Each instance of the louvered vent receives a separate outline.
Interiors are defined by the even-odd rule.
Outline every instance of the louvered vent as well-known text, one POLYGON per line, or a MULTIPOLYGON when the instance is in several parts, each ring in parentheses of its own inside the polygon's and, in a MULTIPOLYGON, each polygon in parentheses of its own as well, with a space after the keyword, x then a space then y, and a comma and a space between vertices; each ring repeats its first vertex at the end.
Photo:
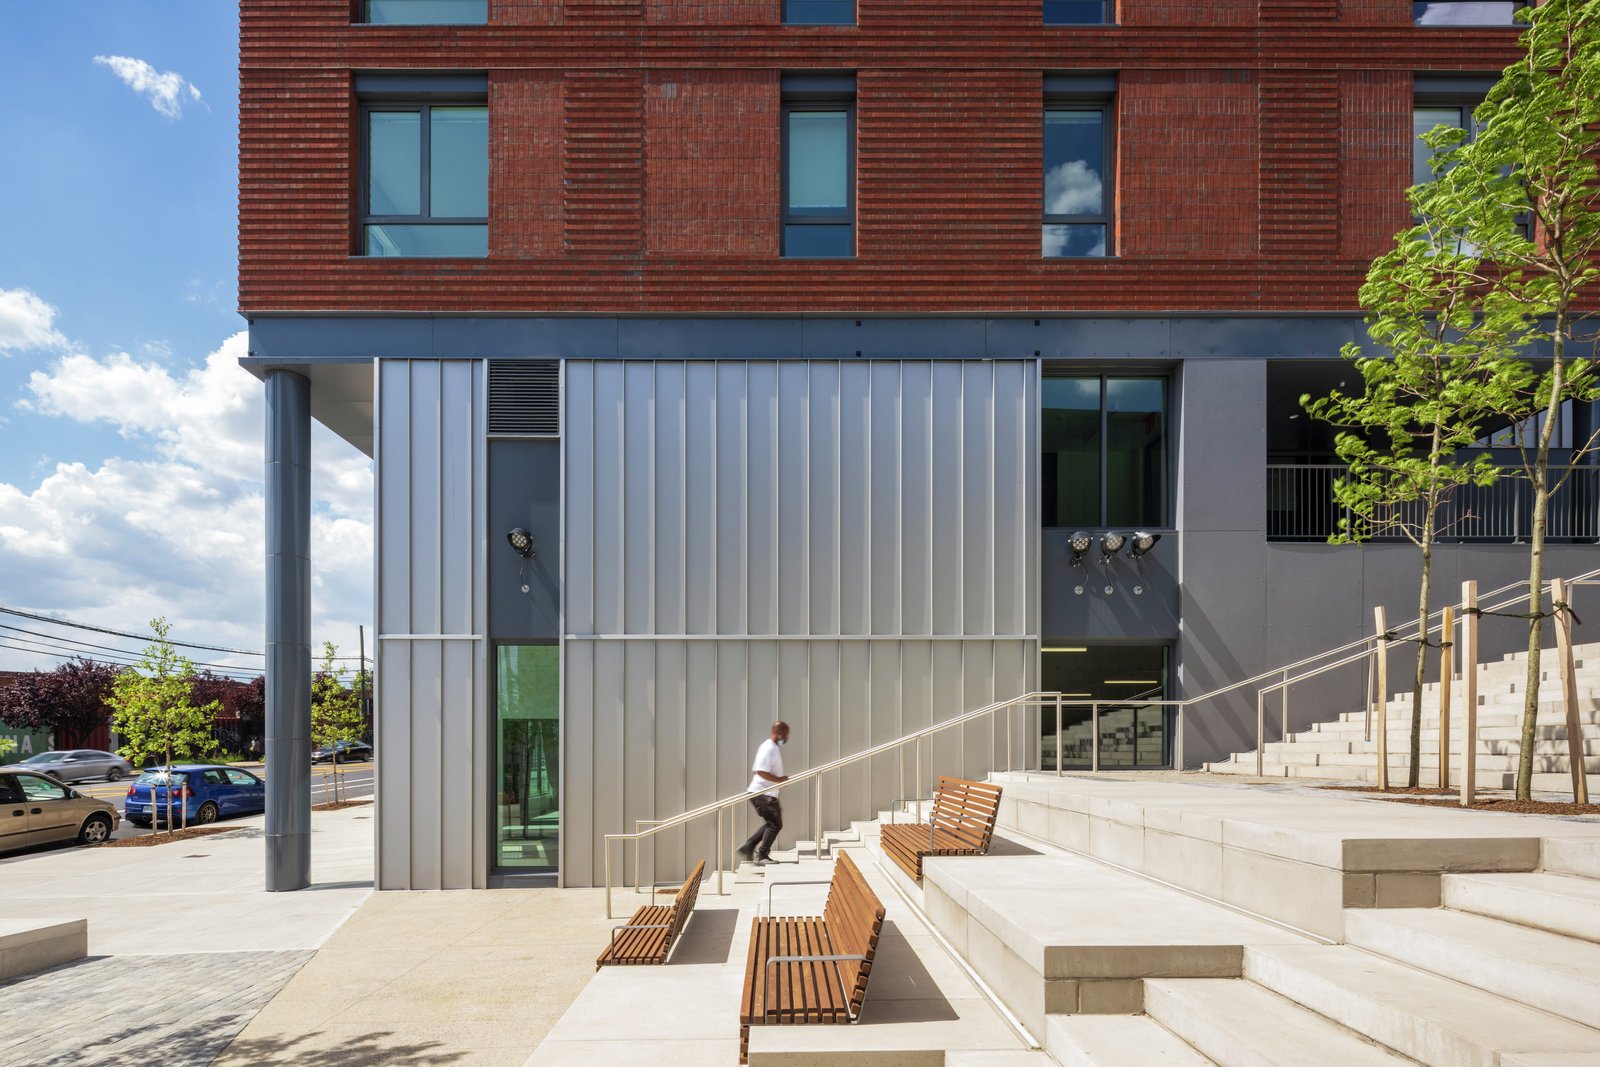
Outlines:
POLYGON ((489 433, 493 435, 522 435, 557 436, 560 431, 560 376, 558 360, 491 360, 489 367, 489 433))

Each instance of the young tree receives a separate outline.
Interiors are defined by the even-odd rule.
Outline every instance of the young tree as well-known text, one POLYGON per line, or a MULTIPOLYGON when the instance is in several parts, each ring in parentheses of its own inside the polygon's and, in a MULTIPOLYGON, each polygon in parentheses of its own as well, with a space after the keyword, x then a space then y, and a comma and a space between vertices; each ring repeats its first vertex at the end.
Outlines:
POLYGON ((1476 265, 1470 256, 1439 250, 1425 224, 1401 234, 1397 247, 1374 262, 1360 294, 1370 336, 1391 355, 1365 358, 1354 344, 1342 351, 1360 373, 1366 388, 1358 395, 1335 392, 1321 399, 1301 398, 1308 413, 1339 428, 1334 447, 1349 471, 1334 487, 1334 497, 1344 510, 1333 543, 1361 542, 1375 535, 1400 533, 1420 549, 1419 636, 1414 678, 1408 785, 1420 785, 1420 744, 1434 545, 1465 514, 1445 511, 1460 486, 1490 486, 1499 474, 1486 452, 1462 454, 1483 436, 1485 422, 1504 406, 1508 379, 1518 364, 1505 355, 1520 329, 1519 315, 1480 315, 1473 299, 1476 265))
POLYGON ((323 659, 312 681, 311 717, 312 741, 316 747, 335 747, 332 762, 335 800, 341 799, 341 757, 337 746, 342 742, 360 741, 366 725, 360 694, 345 684, 346 669, 337 664, 337 647, 331 642, 325 640, 323 659))
POLYGON ((163 617, 149 622, 157 637, 147 646, 138 664, 117 674, 108 704, 114 711, 114 728, 125 739, 120 752, 138 767, 155 758, 168 769, 166 825, 171 830, 174 780, 170 770, 175 759, 205 756, 217 748, 211 729, 220 704, 214 701, 198 706, 193 701, 193 662, 178 653, 168 637, 170 626, 163 617))
MULTIPOLYGON (((1478 260, 1485 302, 1519 306, 1529 326, 1528 352, 1548 352, 1506 413, 1519 420, 1528 417, 1530 407, 1540 415, 1531 445, 1518 438, 1533 496, 1528 587, 1528 664, 1516 796, 1529 798, 1540 686, 1540 656, 1545 608, 1542 590, 1550 498, 1563 481, 1550 475, 1553 435, 1566 402, 1588 400, 1598 395, 1593 364, 1581 355, 1595 346, 1578 328, 1600 285, 1600 211, 1596 202, 1597 160, 1600 156, 1600 0, 1546 0, 1521 12, 1530 26, 1521 36, 1526 55, 1507 69, 1474 114, 1481 131, 1469 139, 1462 131, 1439 127, 1424 137, 1437 151, 1434 182, 1422 187, 1418 205, 1441 233, 1452 236, 1478 260)), ((1596 442, 1577 443, 1572 462, 1596 442)))
POLYGON ((0 737, 0 762, 16 749, 16 743, 12 738, 6 737, 0 737))
POLYGON ((117 671, 112 666, 84 659, 65 662, 50 671, 33 671, 19 676, 12 685, 0 690, 0 721, 18 729, 54 733, 58 748, 78 747, 86 743, 89 736, 108 721, 110 710, 107 703, 117 671))

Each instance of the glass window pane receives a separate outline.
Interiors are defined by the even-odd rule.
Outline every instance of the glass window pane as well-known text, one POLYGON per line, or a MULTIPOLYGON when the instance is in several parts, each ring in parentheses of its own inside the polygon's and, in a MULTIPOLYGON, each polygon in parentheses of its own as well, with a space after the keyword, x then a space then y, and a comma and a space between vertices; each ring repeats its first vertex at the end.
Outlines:
POLYGON ((496 725, 499 771, 496 787, 496 867, 556 869, 560 830, 559 647, 549 646, 502 646, 497 649, 496 725))
POLYGON ((487 0, 366 0, 365 21, 374 24, 416 25, 429 24, 485 24, 487 20, 487 0))
POLYGON ((487 256, 487 226, 482 224, 417 224, 378 224, 366 226, 365 254, 372 256, 395 257, 451 257, 462 258, 487 256))
POLYGON ((791 212, 827 214, 841 214, 848 210, 848 168, 849 114, 844 111, 795 111, 788 114, 788 205, 791 212))
POLYGON ((1419 26, 1444 26, 1461 25, 1488 26, 1501 25, 1508 26, 1518 24, 1513 14, 1523 4, 1510 0, 1414 0, 1414 23, 1419 26))
POLYGON ((1104 112, 1097 109, 1081 111, 1046 111, 1044 129, 1045 171, 1044 211, 1046 217, 1104 214, 1104 112))
MULTIPOLYGON (((1171 765, 1170 710, 1149 701, 1165 699, 1169 652, 1162 646, 1075 646, 1064 650, 1044 650, 1041 655, 1042 687, 1047 691, 1063 693, 1069 701, 1100 700, 1100 761, 1102 767, 1157 768, 1171 765)), ((1063 709, 1062 737, 1057 745, 1054 714, 1040 716, 1044 770, 1055 770, 1055 753, 1059 747, 1065 768, 1089 768, 1093 757, 1092 711, 1088 705, 1069 705, 1063 709)))
POLYGON ((1101 383, 1098 377, 1044 379, 1041 426, 1042 450, 1042 520, 1045 527, 1093 528, 1100 525, 1101 414, 1101 383))
POLYGON ((1103 0, 1043 0, 1043 20, 1046 25, 1066 25, 1101 24, 1107 21, 1106 4, 1103 0))
POLYGON ((832 25, 852 25, 856 22, 855 0, 784 0, 784 22, 791 24, 832 25))
POLYGON ((488 213, 488 110, 484 107, 434 107, 431 111, 430 134, 430 186, 431 216, 439 218, 486 218, 488 213))
POLYGON ((1106 226, 1102 224, 1072 224, 1068 225, 1044 225, 1042 240, 1042 255, 1047 258, 1079 258, 1102 257, 1107 255, 1106 242, 1106 226))
POLYGON ((1107 525, 1113 527, 1158 527, 1166 525, 1165 516, 1167 461, 1166 457, 1165 380, 1156 379, 1107 378, 1106 385, 1106 469, 1107 525))
POLYGON ((368 213, 372 215, 421 215, 421 135, 420 112, 375 111, 369 113, 368 213))
POLYGON ((854 256, 853 226, 849 224, 832 225, 824 224, 785 225, 784 234, 783 256, 793 258, 848 258, 854 256))
POLYGON ((1462 109, 1458 107, 1423 107, 1414 109, 1414 131, 1413 184, 1421 184, 1432 181, 1434 177, 1431 167, 1433 151, 1422 139, 1422 135, 1441 125, 1460 128, 1462 120, 1462 109))

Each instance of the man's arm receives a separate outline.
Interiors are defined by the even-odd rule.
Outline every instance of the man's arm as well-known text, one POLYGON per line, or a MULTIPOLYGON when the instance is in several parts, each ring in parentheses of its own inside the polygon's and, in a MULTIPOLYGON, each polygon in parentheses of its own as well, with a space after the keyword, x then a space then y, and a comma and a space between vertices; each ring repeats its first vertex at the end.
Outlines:
POLYGON ((763 770, 755 769, 754 774, 764 780, 777 784, 785 783, 788 779, 788 776, 780 775, 774 775, 763 770))

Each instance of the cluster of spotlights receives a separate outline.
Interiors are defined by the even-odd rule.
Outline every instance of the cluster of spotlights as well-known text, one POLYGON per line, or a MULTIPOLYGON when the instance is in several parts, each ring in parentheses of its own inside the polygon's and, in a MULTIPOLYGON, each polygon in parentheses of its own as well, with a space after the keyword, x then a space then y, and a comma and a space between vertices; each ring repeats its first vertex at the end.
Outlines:
MULTIPOLYGON (((1125 548, 1128 559, 1138 560, 1151 551, 1162 535, 1141 531, 1128 535, 1119 532, 1109 531, 1101 535, 1098 541, 1101 551, 1100 563, 1108 565, 1125 548)), ((1084 566, 1084 558, 1096 542, 1088 532, 1079 531, 1070 536, 1069 545, 1072 552, 1072 566, 1079 567, 1084 566)))

